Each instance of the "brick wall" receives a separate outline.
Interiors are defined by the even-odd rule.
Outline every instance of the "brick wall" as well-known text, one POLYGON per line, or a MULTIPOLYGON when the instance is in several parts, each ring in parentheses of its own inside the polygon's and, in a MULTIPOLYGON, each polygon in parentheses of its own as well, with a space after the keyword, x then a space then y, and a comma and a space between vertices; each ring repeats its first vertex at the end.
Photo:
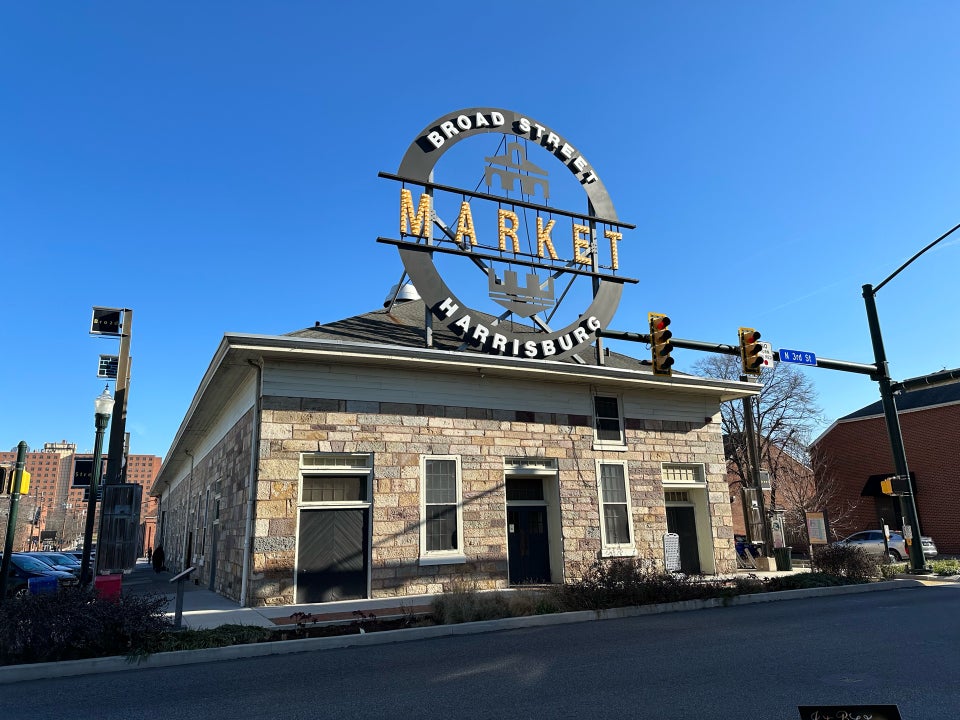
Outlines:
MULTIPOLYGON (((957 491, 957 469, 960 464, 960 405, 954 404, 900 413, 900 421, 909 470, 915 475, 917 486, 917 507, 922 533, 933 537, 941 554, 960 555, 960 495, 957 491)), ((879 527, 877 498, 860 496, 867 477, 883 473, 895 474, 895 470, 884 418, 875 417, 841 422, 818 440, 817 445, 824 457, 817 467, 818 481, 836 481, 840 489, 839 501, 853 508, 850 519, 837 528, 841 536, 858 530, 879 527)))

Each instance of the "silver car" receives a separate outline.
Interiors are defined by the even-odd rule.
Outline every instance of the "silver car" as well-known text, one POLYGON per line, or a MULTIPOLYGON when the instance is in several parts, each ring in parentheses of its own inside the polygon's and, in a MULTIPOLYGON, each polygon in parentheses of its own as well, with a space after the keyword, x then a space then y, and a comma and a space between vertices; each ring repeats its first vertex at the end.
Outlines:
MULTIPOLYGON (((870 530, 856 533, 840 541, 840 544, 855 546, 860 548, 870 555, 882 557, 884 552, 883 534, 881 530, 870 530)), ((891 532, 888 543, 888 555, 891 561, 898 561, 905 560, 910 556, 903 535, 897 532, 891 532)), ((921 542, 924 558, 936 557, 938 551, 932 538, 927 536, 921 536, 921 542)))

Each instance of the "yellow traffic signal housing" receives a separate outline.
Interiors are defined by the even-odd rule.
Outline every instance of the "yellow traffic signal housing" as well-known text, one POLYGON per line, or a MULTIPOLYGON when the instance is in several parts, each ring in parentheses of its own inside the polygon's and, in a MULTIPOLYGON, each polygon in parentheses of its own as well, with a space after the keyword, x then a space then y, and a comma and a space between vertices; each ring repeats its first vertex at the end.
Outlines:
POLYGON ((669 317, 663 314, 650 312, 648 316, 653 369, 655 374, 668 376, 672 374, 671 368, 674 363, 671 353, 674 346, 669 342, 672 337, 672 333, 668 328, 671 321, 669 317))
POLYGON ((764 365, 764 361, 761 355, 763 347, 760 341, 761 333, 753 328, 740 327, 738 332, 740 352, 743 372, 749 375, 759 375, 761 370, 764 365))

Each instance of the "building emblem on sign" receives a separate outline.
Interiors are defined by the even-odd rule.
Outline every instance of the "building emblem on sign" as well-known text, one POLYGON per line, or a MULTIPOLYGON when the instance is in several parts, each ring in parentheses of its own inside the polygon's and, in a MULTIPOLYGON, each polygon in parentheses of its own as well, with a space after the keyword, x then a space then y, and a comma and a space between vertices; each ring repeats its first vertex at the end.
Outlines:
POLYGON ((463 340, 463 344, 487 353, 524 358, 578 358, 577 353, 596 339, 596 331, 608 327, 621 299, 623 284, 637 281, 619 274, 618 245, 630 225, 619 220, 602 181, 585 157, 567 139, 543 124, 513 111, 490 108, 472 108, 441 117, 426 127, 409 147, 396 174, 380 173, 381 177, 401 182, 399 239, 380 237, 377 241, 397 245, 406 273, 434 316, 463 340), (477 153, 485 161, 481 183, 487 192, 442 183, 435 176, 439 159, 460 142, 471 137, 487 137, 496 142, 501 135, 494 153, 477 153), (486 277, 487 297, 506 311, 497 317, 471 308, 448 286, 434 261, 437 254, 468 258, 486 277), (584 212, 548 206, 558 195, 548 178, 550 174, 527 155, 538 146, 566 167, 587 199, 584 212), (553 328, 550 324, 574 281, 585 277, 590 283, 590 293, 565 327, 553 328), (496 206, 485 214, 474 216, 474 205, 478 201, 496 206), (511 315, 532 320, 532 324, 519 327, 504 321, 511 315), (455 222, 448 224, 441 219, 441 203, 449 203, 448 209, 455 222), (556 280, 566 282, 558 300, 556 280), (566 226, 567 241, 560 240, 566 226), (557 248, 570 248, 565 256, 557 248))

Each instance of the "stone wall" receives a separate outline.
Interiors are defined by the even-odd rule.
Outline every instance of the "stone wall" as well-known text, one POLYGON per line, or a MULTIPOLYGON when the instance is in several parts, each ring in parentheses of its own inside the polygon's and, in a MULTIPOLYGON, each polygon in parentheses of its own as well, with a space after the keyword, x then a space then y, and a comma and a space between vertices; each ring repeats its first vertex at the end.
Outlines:
POLYGON ((202 457, 195 457, 192 472, 177 485, 164 500, 161 510, 166 512, 163 539, 168 567, 178 571, 194 564, 199 570, 192 575, 204 587, 209 586, 212 562, 216 550, 216 564, 213 587, 216 592, 241 603, 243 544, 247 510, 247 488, 249 483, 254 412, 252 408, 234 425, 213 449, 202 457), (187 558, 187 542, 192 532, 192 551, 187 558), (215 525, 216 505, 219 493, 219 523, 215 525))
POLYGON ((637 557, 657 560, 662 568, 662 537, 667 528, 660 468, 662 462, 703 464, 706 472, 714 550, 719 573, 735 569, 730 512, 719 425, 635 419, 625 420, 628 451, 593 450, 594 434, 590 417, 479 408, 280 397, 264 397, 251 582, 252 604, 285 604, 294 602, 293 589, 300 454, 306 452, 373 453, 373 493, 372 597, 381 597, 440 592, 460 580, 468 580, 481 589, 507 587, 504 473, 505 457, 555 458, 559 469, 560 507, 563 526, 564 578, 575 578, 597 558, 602 546, 595 460, 628 461, 637 557), (461 457, 465 564, 419 566, 420 464, 421 455, 456 455, 461 457))

